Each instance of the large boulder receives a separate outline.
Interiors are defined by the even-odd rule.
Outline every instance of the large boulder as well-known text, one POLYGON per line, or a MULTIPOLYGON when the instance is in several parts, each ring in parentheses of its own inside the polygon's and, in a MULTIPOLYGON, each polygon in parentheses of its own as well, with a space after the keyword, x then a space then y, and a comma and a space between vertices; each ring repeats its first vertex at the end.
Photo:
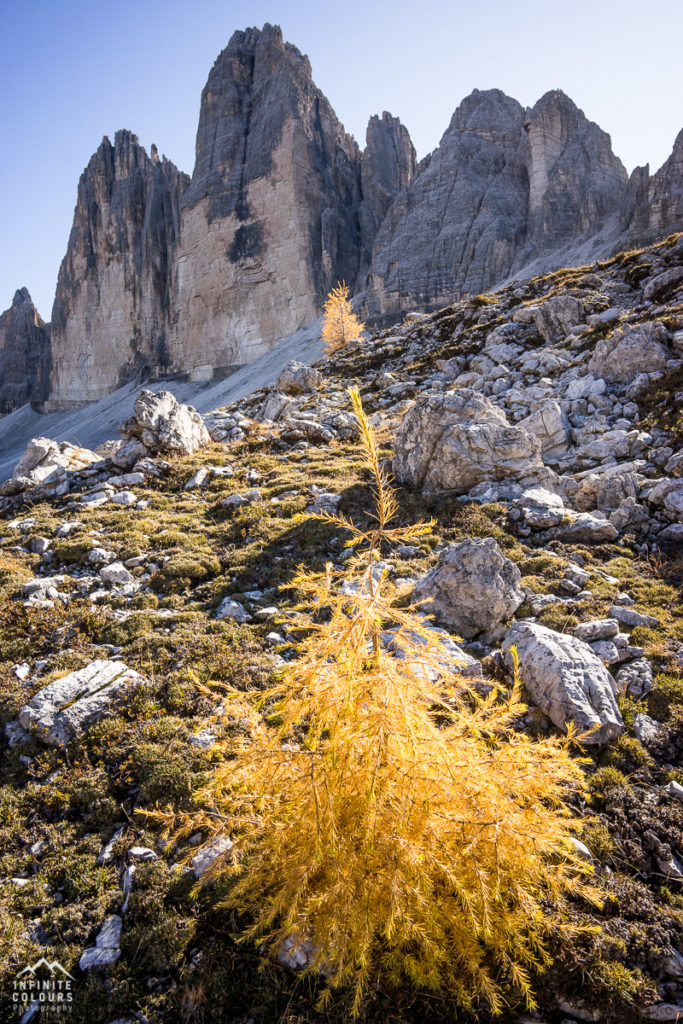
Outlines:
POLYGON ((485 397, 470 389, 462 388, 442 395, 426 395, 418 399, 405 415, 394 442, 393 473, 399 481, 409 483, 428 493, 465 493, 481 482, 514 479, 531 484, 543 481, 547 472, 540 457, 541 447, 539 440, 520 427, 510 425, 504 413, 485 397))
POLYGON ((570 423, 566 414, 557 402, 550 400, 542 405, 527 417, 518 422, 517 426, 540 440, 542 454, 544 462, 550 464, 558 462, 568 454, 570 442, 570 423))
POLYGON ((275 389, 283 395, 298 395, 312 392, 323 383, 323 374, 312 367, 292 359, 284 368, 279 375, 275 389))
POLYGON ((39 487, 49 493, 62 494, 68 490, 67 473, 73 473, 101 460, 100 456, 94 452, 67 442, 58 443, 45 437, 37 437, 30 441, 15 468, 11 478, 0 486, 0 495, 13 495, 39 487))
POLYGON ((443 550, 439 558, 438 564, 419 581, 414 590, 414 601, 423 606, 425 611, 434 616, 439 624, 447 627, 464 638, 469 639, 482 632, 495 633, 496 628, 511 617, 524 600, 524 594, 520 586, 521 574, 513 562, 506 558, 493 537, 468 539, 443 550))
POLYGON ((144 678, 119 661, 96 660, 84 668, 57 679, 38 692, 18 713, 18 721, 23 728, 50 745, 62 746, 74 737, 82 734, 95 722, 118 706, 132 686, 146 684, 144 678))
POLYGON ((589 645, 576 637, 558 633, 537 623, 518 620, 508 631, 502 644, 507 665, 512 668, 511 648, 516 648, 521 678, 533 701, 551 720, 557 727, 565 731, 571 722, 585 735, 583 741, 588 744, 604 743, 619 736, 624 732, 624 725, 616 702, 617 684, 589 645))
POLYGON ((202 446, 210 443, 211 439, 202 417, 192 406, 180 404, 171 392, 163 391, 156 393, 146 390, 142 390, 135 401, 134 416, 121 426, 120 431, 126 437, 139 439, 149 452, 178 452, 184 454, 191 454, 202 446))
POLYGON ((599 341, 588 365, 589 372, 595 376, 603 378, 606 382, 625 382, 631 380, 641 373, 649 373, 664 369, 670 354, 665 346, 669 335, 662 324, 655 322, 641 325, 632 331, 628 326, 620 336, 604 338, 599 341))
POLYGON ((569 332, 571 327, 582 322, 584 310, 582 301, 569 295, 559 294, 549 298, 536 307, 532 307, 534 314, 534 322, 539 334, 547 341, 557 341, 563 339, 569 332))

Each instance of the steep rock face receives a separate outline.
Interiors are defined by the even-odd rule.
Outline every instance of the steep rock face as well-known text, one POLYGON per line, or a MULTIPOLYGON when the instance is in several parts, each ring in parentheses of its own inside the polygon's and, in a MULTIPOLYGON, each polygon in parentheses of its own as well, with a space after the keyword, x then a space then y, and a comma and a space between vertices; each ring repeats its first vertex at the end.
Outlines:
POLYGON ((649 190, 650 226, 654 232, 660 234, 683 230, 683 129, 676 138, 671 156, 654 176, 649 190))
POLYGON ((528 164, 529 194, 527 245, 517 260, 519 267, 527 260, 595 233, 607 219, 618 211, 628 186, 628 175, 620 160, 612 153, 610 137, 586 117, 563 92, 556 90, 545 94, 531 110, 524 126, 529 142, 528 164))
POLYGON ((609 136, 586 118, 567 96, 557 90, 547 94, 529 111, 498 90, 474 91, 457 109, 441 143, 407 192, 398 195, 389 209, 376 240, 366 284, 368 313, 376 315, 417 305, 436 305, 468 292, 482 292, 536 260, 597 233, 606 223, 616 222, 629 184, 626 171, 611 150, 609 136))
POLYGON ((368 280, 368 311, 372 316, 414 305, 433 305, 451 300, 464 291, 478 291, 507 275, 525 239, 528 199, 527 146, 524 130, 525 113, 521 105, 498 90, 475 91, 457 108, 449 127, 424 170, 414 180, 411 187, 397 195, 376 238, 368 280))
POLYGON ((215 63, 202 96, 195 169, 190 187, 184 197, 173 301, 172 363, 197 379, 256 358, 280 338, 300 328, 319 314, 324 296, 337 280, 355 281, 359 260, 360 155, 354 141, 346 135, 327 100, 312 82, 309 60, 283 39, 280 28, 269 26, 235 33, 215 63))
POLYGON ((658 171, 651 178, 648 166, 636 168, 630 178, 627 197, 623 206, 621 224, 626 242, 644 243, 673 232, 683 230, 683 130, 677 135, 671 155, 658 171))
POLYGON ((48 394, 51 363, 50 326, 42 321, 26 287, 15 292, 11 307, 0 316, 0 416, 8 413, 28 402, 40 407, 48 394))
POLYGON ((366 147, 362 155, 361 180, 363 197, 360 209, 361 241, 361 276, 367 270, 374 240, 394 197, 401 191, 409 187, 416 173, 416 154, 408 131, 401 121, 385 111, 380 118, 376 115, 370 118, 366 133, 366 147))
POLYGON ((412 308, 432 308, 547 269, 581 264, 683 229, 683 131, 670 158, 653 177, 646 166, 628 175, 611 150, 609 138, 560 91, 549 92, 529 110, 498 90, 474 91, 457 109, 438 149, 418 165, 407 129, 388 112, 370 119, 362 155, 314 84, 308 59, 283 39, 279 27, 237 31, 214 65, 202 96, 193 181, 152 150, 150 157, 130 132, 118 132, 113 146, 105 139, 81 177, 72 233, 60 272, 52 324, 52 349, 39 330, 26 344, 6 327, 0 343, 0 410, 28 399, 51 410, 99 399, 127 380, 168 372, 206 381, 267 352, 274 343, 316 319, 328 290, 343 279, 362 296, 368 321, 412 308))
POLYGON ((105 137, 80 178, 73 225, 65 258, 60 269, 52 317, 53 361, 49 407, 62 408, 99 399, 139 373, 165 367, 168 361, 166 332, 170 282, 178 228, 180 196, 190 182, 169 160, 159 158, 154 146, 149 157, 133 133, 122 131, 116 133, 114 145, 105 137))

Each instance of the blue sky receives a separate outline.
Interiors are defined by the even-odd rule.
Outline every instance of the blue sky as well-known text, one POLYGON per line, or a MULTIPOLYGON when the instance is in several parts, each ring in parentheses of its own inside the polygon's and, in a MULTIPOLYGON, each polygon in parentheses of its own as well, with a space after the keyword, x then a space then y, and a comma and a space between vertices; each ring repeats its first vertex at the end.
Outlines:
POLYGON ((680 42, 683 37, 682 0, 573 0, 568 4, 542 0, 452 0, 440 4, 429 0, 349 0, 345 3, 214 0, 122 0, 109 4, 70 0, 3 0, 0 34, 0 90, 3 128, 0 145, 0 311, 8 307, 17 287, 28 287, 43 317, 49 320, 59 266, 68 240, 79 175, 103 137, 123 127, 134 131, 148 150, 151 143, 191 174, 200 95, 211 65, 235 29, 270 22, 282 25, 285 37, 310 57, 314 77, 350 133, 362 144, 369 115, 387 109, 406 123, 420 157, 435 148, 460 100, 475 88, 500 88, 528 106, 550 89, 561 88, 612 137, 613 148, 629 170, 641 163, 657 169, 668 156, 683 120, 680 42))

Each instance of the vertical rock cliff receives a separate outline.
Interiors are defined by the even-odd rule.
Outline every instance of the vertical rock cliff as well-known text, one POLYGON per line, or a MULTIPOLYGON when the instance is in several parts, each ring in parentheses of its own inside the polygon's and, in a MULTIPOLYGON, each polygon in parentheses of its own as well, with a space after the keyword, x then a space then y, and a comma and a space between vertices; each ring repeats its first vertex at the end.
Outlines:
POLYGON ((367 284, 368 313, 373 316, 417 305, 428 306, 450 301, 464 291, 480 291, 508 274, 526 238, 528 199, 527 144, 524 131, 525 113, 521 105, 498 90, 474 91, 457 109, 436 151, 409 188, 399 193, 388 210, 376 239, 367 284))
POLYGON ((327 100, 312 82, 309 60, 283 39, 280 28, 269 26, 235 33, 215 63, 202 96, 192 183, 183 198, 181 228, 174 285, 170 353, 173 366, 201 379, 259 356, 281 338, 317 317, 326 294, 339 278, 351 283, 356 279, 359 263, 360 154, 354 140, 347 135, 327 100))
POLYGON ((658 171, 651 177, 647 166, 636 168, 630 178, 627 198, 622 212, 621 225, 624 235, 624 244, 646 244, 664 234, 683 230, 683 130, 676 138, 671 155, 658 171))
POLYGON ((361 176, 362 200, 359 213, 361 233, 361 267, 359 273, 361 277, 367 271, 375 238, 393 200, 398 193, 410 186, 416 171, 416 154, 408 131, 401 121, 385 111, 380 118, 376 115, 370 118, 366 133, 366 147, 362 155, 361 176))
POLYGON ((398 195, 388 210, 375 242, 367 281, 366 307, 371 316, 419 305, 435 305, 467 292, 481 292, 540 259, 551 266, 555 255, 571 262, 571 249, 606 231, 594 244, 605 253, 615 241, 621 211, 630 184, 622 163, 612 153, 609 136, 593 123, 560 90, 548 93, 528 112, 499 90, 475 91, 457 109, 441 143, 407 191, 398 195))
POLYGON ((610 137, 586 117, 563 92, 556 90, 544 95, 529 112, 524 125, 529 147, 527 160, 529 184, 527 243, 515 263, 518 267, 528 260, 596 234, 609 219, 617 215, 628 188, 628 175, 620 160, 612 153, 610 137))
POLYGON ((168 365, 167 327, 170 287, 180 215, 180 197, 190 181, 169 160, 159 158, 154 146, 149 156, 132 132, 117 131, 113 146, 106 137, 81 176, 73 225, 65 257, 60 268, 52 316, 53 360, 49 408, 63 408, 99 399, 138 374, 145 374, 168 365))
POLYGON ((8 413, 28 402, 37 407, 41 407, 49 392, 51 364, 50 326, 42 320, 25 287, 15 293, 11 307, 0 316, 0 416, 8 413))

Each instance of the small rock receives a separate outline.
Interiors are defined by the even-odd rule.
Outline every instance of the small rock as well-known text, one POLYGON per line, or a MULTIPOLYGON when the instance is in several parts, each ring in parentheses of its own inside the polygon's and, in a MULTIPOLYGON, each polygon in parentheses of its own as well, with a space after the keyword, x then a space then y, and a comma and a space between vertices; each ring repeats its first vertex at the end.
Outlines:
POLYGON ((336 514, 342 499, 342 495, 329 492, 322 492, 316 496, 311 506, 309 506, 308 511, 313 514, 326 513, 330 515, 336 514))
POLYGON ((609 610, 609 616, 615 619, 622 624, 633 628, 637 627, 656 628, 659 624, 659 620, 653 616, 642 614, 637 612, 631 608, 618 605, 613 605, 609 610))
POLYGON ((615 678, 620 691, 632 697, 639 698, 650 692, 653 686, 653 671, 650 662, 645 658, 638 658, 619 669, 616 674, 615 678))
POLYGON ((124 436, 143 443, 147 452, 179 452, 185 454, 191 454, 199 448, 210 443, 211 439, 202 418, 192 406, 180 404, 169 390, 156 393, 146 390, 142 390, 135 401, 133 417, 124 423, 120 429, 124 436))
POLYGON ((569 841, 575 853, 576 853, 585 860, 593 862, 595 858, 586 845, 575 837, 569 837, 569 841))
POLYGON ((202 488, 211 476, 209 469, 205 467, 201 467, 187 482, 183 489, 187 491, 202 488))
POLYGON ((665 970, 668 975, 678 978, 683 978, 683 956, 677 949, 673 949, 672 955, 667 960, 665 964, 665 970))
POLYGON ((618 531, 610 521, 595 514, 586 512, 575 514, 571 521, 556 528, 556 534, 563 539, 571 541, 596 542, 611 541, 618 537, 618 531))
POLYGON ((660 871, 668 877, 677 881, 683 881, 683 865, 672 852, 667 858, 657 858, 657 864, 660 871))
POLYGON ((216 612, 216 619, 223 619, 229 618, 234 620, 241 624, 251 621, 251 616, 241 604, 229 598, 225 598, 219 606, 216 612))
POLYGON ((126 507, 130 507, 136 504, 137 500, 137 496, 131 491, 126 490, 113 494, 110 499, 114 503, 126 507))
POLYGON ((198 880, 208 873, 213 866, 220 858, 224 858, 233 848, 234 844, 228 837, 218 837, 205 846, 192 858, 191 863, 196 879, 198 880))
POLYGON ((80 970, 88 970, 94 967, 106 966, 116 961, 120 955, 120 950, 119 946, 122 927, 122 918, 118 915, 112 915, 106 918, 95 940, 95 947, 86 948, 79 961, 80 970))
POLYGON ((107 565, 115 561, 116 557, 114 553, 98 546, 96 546, 89 550, 87 557, 90 564, 95 565, 107 565))
POLYGON ((616 701, 616 684, 601 662, 587 644, 577 638, 558 633, 539 624, 525 620, 513 624, 506 635, 503 645, 507 666, 512 667, 511 647, 517 647, 520 675, 533 701, 551 720, 554 724, 565 731, 571 721, 582 732, 587 733, 583 741, 590 744, 603 743, 624 733, 624 726, 616 701))
POLYGON ((613 642, 609 640, 603 640, 599 641, 589 641, 589 645, 594 652, 607 667, 621 661, 619 650, 613 642))
POLYGON ((199 749, 210 749, 217 741, 216 735, 208 729, 202 729, 197 733, 190 736, 188 740, 190 745, 199 749))
POLYGON ((650 1006, 643 1007, 642 1012, 645 1018, 650 1021, 659 1022, 674 1022, 674 1024, 680 1024, 683 1020, 683 1004, 658 1003, 650 1006))
POLYGON ((548 473, 540 458, 541 442, 521 427, 511 425, 502 410, 487 398, 466 387, 440 395, 426 395, 419 397, 405 415, 394 441, 393 471, 398 481, 420 488, 424 493, 441 493, 464 494, 482 482, 504 480, 524 480, 531 484, 540 483, 548 473))
POLYGON ((634 733, 637 739, 647 747, 658 740, 661 734, 661 725, 645 713, 634 715, 633 724, 634 733))
POLYGON ((64 538, 84 524, 80 521, 71 521, 61 524, 56 530, 54 535, 58 538, 64 538))
POLYGON ((56 680, 41 690, 19 711, 18 718, 20 725, 48 744, 62 746, 75 736, 80 735, 123 699, 132 686, 146 683, 143 677, 119 661, 96 660, 84 668, 56 680))
POLYGON ((150 848, 137 846, 133 846, 128 851, 128 856, 134 860, 137 860, 145 862, 158 860, 157 854, 150 848))
POLYGON ((683 786, 674 780, 671 780, 663 789, 673 798, 683 803, 683 786))
POLYGON ((297 940, 292 936, 288 936, 282 943, 277 953, 277 959, 279 963, 293 970, 298 970, 310 967, 319 951, 319 947, 314 946, 309 940, 297 940))
POLYGON ((106 583, 122 585, 132 582, 134 578, 121 562, 114 562, 100 569, 99 575, 102 581, 106 583))
POLYGON ((511 617, 524 600, 524 594, 520 586, 521 574, 513 562, 505 557, 493 537, 469 539, 441 551, 438 564, 419 581, 414 590, 414 600, 441 625, 446 626, 460 636, 469 639, 482 632, 496 627, 511 617))
POLYGON ((264 621, 279 614, 279 609, 274 606, 268 606, 270 607, 260 608, 254 614, 255 618, 260 621, 264 621))
POLYGON ((572 632, 574 636, 583 641, 589 643, 593 641, 611 639, 619 633, 619 624, 615 618, 593 620, 581 623, 573 628, 572 632))
POLYGON ((116 843, 123 834, 125 830, 125 826, 121 826, 113 835, 109 841, 105 845, 97 856, 96 863, 99 865, 105 865, 111 862, 114 856, 113 850, 116 843))
POLYGON ((323 374, 316 369, 292 359, 281 372, 276 383, 276 390, 284 395, 296 395, 313 392, 324 381, 323 374))
POLYGON ((261 492, 255 488, 241 494, 233 494, 224 499, 220 503, 221 507, 227 509, 234 509, 261 500, 261 492))
POLYGON ((121 913, 126 913, 129 904, 129 900, 132 889, 133 882, 137 867, 133 864, 125 867, 122 873, 121 880, 121 885, 123 896, 123 901, 121 909, 121 913))

